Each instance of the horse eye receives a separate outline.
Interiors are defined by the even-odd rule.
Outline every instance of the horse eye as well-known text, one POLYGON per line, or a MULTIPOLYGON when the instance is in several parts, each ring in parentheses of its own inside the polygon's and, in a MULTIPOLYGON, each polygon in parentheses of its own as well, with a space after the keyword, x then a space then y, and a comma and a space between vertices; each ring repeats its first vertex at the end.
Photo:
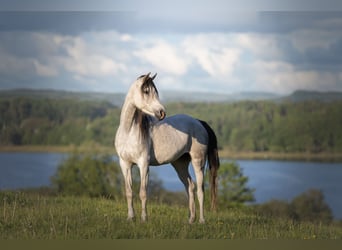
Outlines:
POLYGON ((149 88, 146 88, 143 90, 144 94, 148 95, 150 91, 149 92, 149 88))

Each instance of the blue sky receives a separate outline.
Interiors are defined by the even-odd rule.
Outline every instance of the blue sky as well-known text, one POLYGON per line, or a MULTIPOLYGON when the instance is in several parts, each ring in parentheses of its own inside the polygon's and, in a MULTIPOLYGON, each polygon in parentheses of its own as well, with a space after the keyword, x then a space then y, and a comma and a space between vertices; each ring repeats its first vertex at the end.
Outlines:
POLYGON ((287 94, 299 89, 326 91, 342 91, 342 18, 342 4, 338 1, 225 1, 221 0, 201 1, 113 1, 45 1, 35 0, 29 1, 0 1, 0 89, 19 88, 43 88, 81 91, 126 92, 130 84, 141 74, 149 72, 157 72, 156 84, 161 91, 174 90, 231 93, 243 91, 260 91, 287 94))

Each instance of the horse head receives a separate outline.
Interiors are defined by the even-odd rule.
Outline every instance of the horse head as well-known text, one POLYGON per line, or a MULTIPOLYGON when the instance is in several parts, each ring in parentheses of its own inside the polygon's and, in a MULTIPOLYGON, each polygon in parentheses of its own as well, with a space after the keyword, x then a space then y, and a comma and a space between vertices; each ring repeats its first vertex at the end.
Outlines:
POLYGON ((133 84, 134 88, 133 89, 134 92, 132 97, 134 101, 136 108, 140 110, 144 113, 157 118, 159 120, 164 119, 166 115, 164 106, 160 102, 159 98, 158 91, 153 81, 157 74, 151 77, 149 72, 148 74, 140 76, 133 84))

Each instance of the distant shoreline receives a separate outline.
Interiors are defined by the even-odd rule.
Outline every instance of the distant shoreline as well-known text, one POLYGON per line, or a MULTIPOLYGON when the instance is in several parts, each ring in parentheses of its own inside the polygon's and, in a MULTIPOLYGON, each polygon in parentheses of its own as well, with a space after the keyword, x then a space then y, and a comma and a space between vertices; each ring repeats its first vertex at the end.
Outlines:
POLYGON ((227 150, 223 150, 219 152, 220 158, 231 159, 235 160, 239 159, 250 160, 274 160, 293 161, 297 161, 320 162, 342 162, 342 152, 335 153, 327 152, 318 153, 296 152, 291 153, 277 152, 268 152, 270 151, 263 152, 234 152, 227 150))
POLYGON ((62 153, 83 152, 87 152, 92 153, 90 152, 99 153, 109 153, 116 154, 114 147, 108 147, 96 145, 79 146, 71 145, 67 146, 49 145, 25 145, 23 146, 0 146, 0 152, 40 152, 44 153, 44 152, 48 153, 51 152, 62 153))
MULTIPOLYGON (((224 149, 219 151, 219 156, 220 158, 236 160, 273 160, 296 161, 326 162, 342 162, 342 152, 335 153, 327 152, 317 153, 297 152, 293 153, 273 152, 237 152, 224 149)), ((83 145, 79 146, 71 145, 67 146, 45 145, 25 145, 23 146, 0 146, 0 152, 51 152, 68 153, 78 151, 76 152, 99 153, 106 153, 115 155, 116 153, 114 147, 107 147, 99 145, 83 145)))

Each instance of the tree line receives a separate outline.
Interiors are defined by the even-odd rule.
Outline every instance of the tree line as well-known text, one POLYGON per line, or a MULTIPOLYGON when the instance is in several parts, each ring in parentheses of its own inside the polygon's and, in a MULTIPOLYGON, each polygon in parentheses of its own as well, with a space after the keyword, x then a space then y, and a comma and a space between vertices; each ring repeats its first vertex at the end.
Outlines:
POLYGON ((282 102, 260 101, 245 101, 229 104, 218 103, 196 104, 176 103, 169 105, 170 110, 175 113, 180 112, 184 112, 208 121, 217 134, 220 147, 227 148, 233 151, 240 151, 263 152, 267 151, 278 152, 310 152, 314 153, 325 152, 342 152, 342 131, 339 129, 342 124, 342 101, 330 102, 311 101, 299 102, 282 102))
MULTIPOLYGON (((168 115, 179 113, 185 113, 206 121, 212 126, 217 135, 219 147, 233 151, 264 152, 309 152, 313 153, 328 152, 342 152, 342 101, 326 102, 315 101, 295 102, 248 101, 232 103, 170 103, 165 105, 168 115)), ((94 142, 106 146, 111 146, 119 123, 120 109, 108 102, 88 101, 83 101, 71 99, 36 99, 24 97, 0 99, 0 145, 80 145, 94 142)))

